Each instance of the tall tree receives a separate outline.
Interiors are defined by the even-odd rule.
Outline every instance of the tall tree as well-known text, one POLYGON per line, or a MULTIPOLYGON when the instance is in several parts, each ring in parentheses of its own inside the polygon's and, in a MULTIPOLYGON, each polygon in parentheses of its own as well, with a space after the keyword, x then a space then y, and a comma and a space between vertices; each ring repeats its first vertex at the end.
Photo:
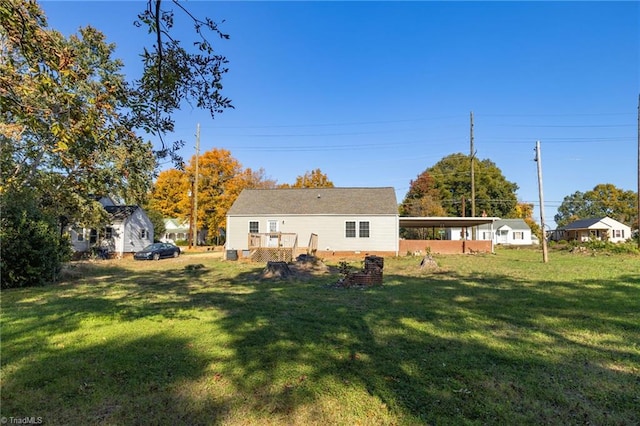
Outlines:
MULTIPOLYGON (((245 181, 241 164, 231 154, 228 150, 214 148, 200 156, 199 160, 198 211, 198 228, 207 230, 210 238, 218 235, 220 228, 226 227, 226 213, 244 187, 245 181)), ((192 157, 191 161, 186 170, 190 176, 195 176, 195 157, 192 157)))
POLYGON ((563 226, 575 220, 594 217, 602 217, 607 216, 617 220, 628 225, 635 226, 637 223, 637 194, 633 191, 621 189, 612 184, 598 184, 592 190, 585 192, 578 191, 565 197, 558 209, 558 213, 553 218, 559 226, 563 226))
POLYGON ((106 43, 103 34, 90 27, 80 29, 79 34, 66 38, 56 31, 47 29, 45 17, 35 2, 20 2, 12 0, 0 6, 1 33, 3 51, 0 60, 0 85, 2 125, 0 129, 0 141, 2 145, 2 179, 7 190, 28 186, 43 194, 58 211, 64 210, 66 216, 87 221, 91 217, 83 214, 94 201, 90 194, 109 194, 124 200, 138 201, 144 197, 150 185, 155 164, 150 144, 138 137, 121 121, 119 111, 127 105, 128 90, 121 71, 122 63, 112 58, 114 46, 106 43))
MULTIPOLYGON (((424 171, 433 178, 433 185, 439 195, 441 203, 447 215, 452 216, 463 216, 463 200, 466 200, 465 216, 470 216, 471 184, 470 173, 471 161, 469 156, 458 153, 445 157, 433 166, 424 171)), ((474 160, 476 212, 483 212, 490 216, 505 217, 514 209, 517 203, 516 192, 518 188, 517 184, 507 181, 498 167, 491 160, 474 160)))
MULTIPOLYGON (((0 200, 3 212, 10 200, 19 200, 26 189, 30 201, 19 205, 39 210, 28 219, 39 227, 48 226, 55 236, 59 227, 73 222, 97 228, 106 221, 106 213, 96 201, 95 195, 110 195, 128 203, 143 203, 151 184, 157 156, 172 155, 181 145, 180 140, 168 147, 162 136, 173 130, 172 114, 185 102, 190 102, 214 115, 231 106, 230 101, 221 95, 221 77, 227 71, 225 58, 215 53, 203 30, 208 29, 222 38, 227 38, 210 19, 200 20, 192 15, 176 1, 172 2, 193 21, 198 38, 193 53, 172 37, 173 12, 164 10, 161 0, 149 1, 147 11, 139 15, 138 26, 147 25, 157 44, 143 52, 144 75, 128 84, 122 72, 122 63, 112 57, 114 48, 97 29, 87 27, 67 38, 48 27, 44 14, 35 0, 5 0, 0 3, 0 200), (136 129, 160 137, 161 147, 154 152, 152 144, 136 135, 136 129)), ((4 221, 3 225, 27 231, 30 227, 4 221)), ((27 258, 40 259, 35 253, 19 253, 27 258)), ((17 214, 7 218, 18 221, 24 217, 17 214)), ((3 241, 2 251, 13 249, 3 241)), ((13 247, 20 250, 34 248, 22 245, 13 247)))

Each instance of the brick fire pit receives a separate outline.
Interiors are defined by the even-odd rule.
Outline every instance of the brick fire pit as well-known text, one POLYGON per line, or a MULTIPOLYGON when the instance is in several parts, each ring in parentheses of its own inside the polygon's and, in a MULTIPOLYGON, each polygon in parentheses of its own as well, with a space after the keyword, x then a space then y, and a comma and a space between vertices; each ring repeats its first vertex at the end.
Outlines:
POLYGON ((346 286, 366 286, 381 285, 383 277, 384 258, 377 256, 367 256, 364 260, 364 270, 347 274, 343 283, 346 286))

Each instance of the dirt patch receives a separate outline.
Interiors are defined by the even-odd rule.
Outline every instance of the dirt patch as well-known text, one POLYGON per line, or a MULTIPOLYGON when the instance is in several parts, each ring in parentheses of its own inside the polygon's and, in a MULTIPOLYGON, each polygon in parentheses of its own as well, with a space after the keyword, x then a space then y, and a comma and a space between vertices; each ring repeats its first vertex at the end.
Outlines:
POLYGON ((321 276, 337 272, 325 264, 320 259, 310 256, 306 256, 302 258, 298 258, 295 262, 288 263, 280 262, 269 262, 273 264, 280 264, 284 263, 286 267, 278 265, 276 266, 273 265, 265 267, 260 276, 261 279, 280 279, 303 280, 307 280, 319 276, 321 276))

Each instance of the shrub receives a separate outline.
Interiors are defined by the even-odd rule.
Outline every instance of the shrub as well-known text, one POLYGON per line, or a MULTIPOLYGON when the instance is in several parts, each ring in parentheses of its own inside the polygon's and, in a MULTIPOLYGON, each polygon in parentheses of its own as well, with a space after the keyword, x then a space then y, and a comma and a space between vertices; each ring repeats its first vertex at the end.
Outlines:
POLYGON ((639 254, 640 252, 635 242, 629 241, 622 243, 613 243, 609 241, 595 240, 592 240, 583 242, 571 241, 566 247, 570 249, 574 249, 577 247, 583 247, 584 249, 593 253, 603 253, 626 254, 639 254))
POLYGON ((71 258, 71 248, 68 239, 63 237, 56 218, 49 217, 41 212, 34 199, 25 193, 15 194, 4 193, 1 200, 2 210, 2 216, 0 220, 0 242, 1 246, 0 267, 1 285, 2 289, 40 285, 55 281, 63 263, 71 258))

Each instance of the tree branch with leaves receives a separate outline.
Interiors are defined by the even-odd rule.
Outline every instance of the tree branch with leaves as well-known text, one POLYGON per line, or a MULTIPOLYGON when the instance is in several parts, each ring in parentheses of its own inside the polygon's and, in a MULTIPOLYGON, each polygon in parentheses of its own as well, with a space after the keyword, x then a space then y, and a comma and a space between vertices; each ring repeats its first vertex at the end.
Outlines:
POLYGON ((172 115, 184 103, 208 110, 212 117, 233 106, 230 99, 222 95, 222 77, 229 71, 227 58, 215 51, 213 43, 208 38, 212 35, 224 40, 229 39, 229 35, 221 31, 218 24, 209 18, 200 19, 195 16, 177 0, 173 0, 168 3, 175 6, 192 22, 198 40, 193 42, 196 52, 189 52, 181 42, 172 36, 175 17, 173 10, 167 10, 162 7, 166 2, 159 0, 148 0, 146 10, 139 14, 135 26, 146 27, 149 34, 155 35, 155 43, 150 49, 144 48, 142 56, 144 68, 143 75, 133 83, 131 114, 127 118, 134 127, 143 129, 148 133, 158 137, 161 145, 156 154, 161 158, 169 157, 179 166, 183 160, 176 152, 185 144, 181 139, 168 144, 164 138, 175 129, 172 115))

